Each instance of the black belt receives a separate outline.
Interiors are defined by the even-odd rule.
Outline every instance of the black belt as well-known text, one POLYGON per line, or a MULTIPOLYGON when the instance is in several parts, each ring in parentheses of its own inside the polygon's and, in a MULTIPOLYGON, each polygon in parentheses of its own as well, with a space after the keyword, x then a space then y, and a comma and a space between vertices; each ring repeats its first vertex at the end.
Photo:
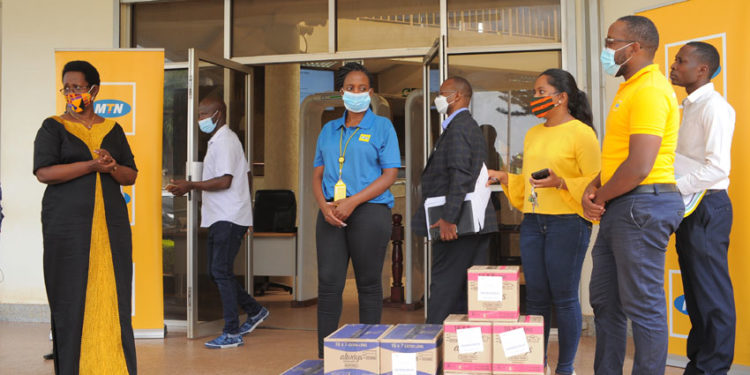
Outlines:
POLYGON ((627 193, 625 194, 656 194, 674 192, 679 192, 675 184, 667 183, 657 183, 655 184, 648 184, 640 185, 635 188, 627 193))
POLYGON ((727 190, 721 189, 707 189, 705 193, 705 196, 711 195, 717 193, 724 192, 727 190))

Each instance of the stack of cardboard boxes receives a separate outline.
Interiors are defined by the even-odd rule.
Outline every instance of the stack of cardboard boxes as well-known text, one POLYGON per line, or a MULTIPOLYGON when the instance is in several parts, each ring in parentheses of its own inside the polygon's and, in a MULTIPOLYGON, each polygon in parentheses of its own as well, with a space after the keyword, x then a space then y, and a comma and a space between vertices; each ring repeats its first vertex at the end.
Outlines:
POLYGON ((350 324, 342 327, 324 339, 324 373, 335 375, 359 374, 363 375, 398 374, 437 374, 440 370, 442 347, 442 336, 443 330, 441 325, 412 324, 382 325, 350 324))
POLYGON ((285 371, 280 375, 324 375, 324 367, 323 360, 304 360, 293 367, 285 371))
POLYGON ((444 322, 444 374, 472 374, 487 375, 492 373, 492 322, 469 321, 467 315, 450 315, 444 322))
POLYGON ((451 315, 444 322, 445 339, 444 352, 444 372, 451 375, 464 374, 486 375, 495 374, 544 374, 544 363, 543 318, 539 316, 520 316, 519 301, 519 266, 474 266, 468 270, 468 315, 451 315))
MULTIPOLYGON (((438 374, 442 369, 446 375, 471 374, 475 375, 514 374, 536 375, 544 373, 544 329, 542 316, 521 316, 519 304, 519 280, 520 270, 518 266, 474 266, 468 270, 468 315, 450 315, 442 325, 407 324, 385 325, 349 324, 342 327, 324 339, 324 356, 323 369, 325 374, 338 375, 360 374, 365 375, 438 374)), ((297 366, 304 372, 289 372, 289 374, 317 374, 320 369, 320 362, 304 362, 297 366)))

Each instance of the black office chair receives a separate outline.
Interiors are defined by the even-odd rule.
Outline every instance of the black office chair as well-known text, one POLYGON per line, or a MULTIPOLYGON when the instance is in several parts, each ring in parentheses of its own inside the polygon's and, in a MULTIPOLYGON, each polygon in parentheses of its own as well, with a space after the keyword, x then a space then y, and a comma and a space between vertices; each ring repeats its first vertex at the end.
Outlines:
MULTIPOLYGON (((256 190, 254 213, 254 232, 259 233, 265 232, 284 233, 296 233, 296 201, 294 193, 290 190, 256 190)), ((277 288, 293 294, 293 288, 283 284, 271 282, 268 276, 255 277, 254 287, 256 295, 262 296, 271 288, 277 288)))

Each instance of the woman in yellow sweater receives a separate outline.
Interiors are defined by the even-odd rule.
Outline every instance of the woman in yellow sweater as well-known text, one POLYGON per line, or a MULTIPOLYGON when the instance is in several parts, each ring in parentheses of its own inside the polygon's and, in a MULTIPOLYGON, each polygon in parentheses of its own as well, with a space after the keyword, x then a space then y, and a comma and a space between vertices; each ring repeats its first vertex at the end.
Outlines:
POLYGON ((591 224, 583 218, 581 199, 584 190, 588 184, 600 172, 600 148, 592 123, 592 113, 586 94, 579 90, 571 74, 561 69, 549 69, 540 75, 534 85, 534 98, 531 103, 532 113, 546 121, 528 130, 525 137, 522 174, 518 175, 499 171, 490 171, 490 181, 500 182, 511 204, 524 212, 520 236, 521 254, 526 283, 526 313, 530 315, 543 315, 545 323, 545 347, 548 339, 551 307, 554 306, 557 316, 559 340, 558 374, 574 374, 573 364, 580 337, 582 318, 578 292, 582 264, 589 241, 591 224))

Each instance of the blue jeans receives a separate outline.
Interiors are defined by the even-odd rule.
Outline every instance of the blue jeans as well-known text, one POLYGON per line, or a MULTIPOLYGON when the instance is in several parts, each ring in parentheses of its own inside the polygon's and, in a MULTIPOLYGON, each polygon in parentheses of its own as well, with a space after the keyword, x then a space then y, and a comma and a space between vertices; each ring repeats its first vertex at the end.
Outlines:
POLYGON ((223 318, 225 322, 223 333, 237 334, 239 330, 238 303, 251 317, 261 311, 262 307, 245 289, 238 281, 233 272, 234 260, 240 248, 242 239, 248 228, 247 226, 242 226, 226 221, 220 221, 211 225, 209 229, 207 253, 208 257, 208 268, 212 279, 219 289, 223 311, 223 318))
POLYGON ((571 374, 574 369, 573 365, 581 333, 582 316, 579 298, 579 285, 583 261, 589 242, 591 231, 591 224, 576 214, 562 215, 527 214, 523 218, 520 230, 520 239, 522 263, 526 282, 526 314, 531 315, 540 315, 544 317, 545 349, 549 335, 551 309, 554 305, 557 317, 559 336, 559 360, 556 371, 560 374, 571 374))
POLYGON ((729 273, 727 256, 733 216, 732 205, 725 190, 705 196, 694 212, 682 221, 676 233, 676 248, 678 253, 686 304, 692 326, 687 339, 687 356, 690 361, 686 367, 685 374, 727 374, 733 361, 736 323, 736 315, 733 288, 729 273))
POLYGON ((677 228, 683 216, 684 205, 678 192, 665 193, 627 194, 614 199, 607 204, 605 213, 601 221, 599 234, 592 252, 593 266, 590 288, 591 304, 594 310, 596 331, 596 347, 594 369, 596 374, 621 374, 626 348, 628 318, 632 321, 635 352, 632 374, 664 374, 666 364, 668 339, 667 316, 663 281, 666 248, 671 235, 677 228))

